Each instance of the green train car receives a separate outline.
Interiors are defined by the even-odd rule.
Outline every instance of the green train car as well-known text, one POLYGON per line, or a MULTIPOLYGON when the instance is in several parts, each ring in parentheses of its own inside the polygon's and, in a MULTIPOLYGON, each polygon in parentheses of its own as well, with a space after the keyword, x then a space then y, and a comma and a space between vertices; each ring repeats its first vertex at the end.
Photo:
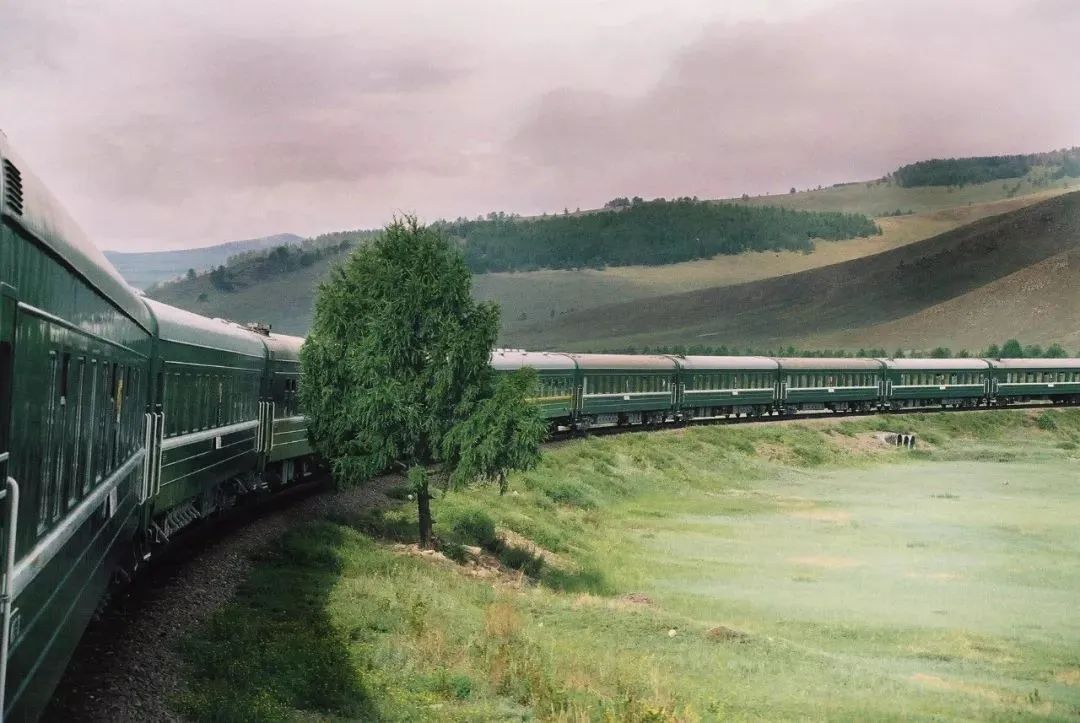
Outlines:
POLYGON ((679 369, 676 407, 679 419, 684 420, 740 415, 764 416, 773 412, 777 400, 779 363, 768 357, 698 356, 678 356, 673 358, 679 369))
POLYGON ((537 371, 537 388, 529 401, 536 405, 544 418, 548 419, 553 428, 569 428, 573 423, 581 386, 577 363, 570 355, 553 352, 526 352, 522 350, 498 349, 491 354, 491 366, 497 373, 509 373, 529 366, 537 371))
POLYGON ((1060 404, 1080 404, 1080 359, 1001 359, 989 361, 992 403, 1000 405, 1038 400, 1045 400, 1060 404))
POLYGON ((142 298, 131 290, 0 135, 0 481, 0 531, 4 556, 0 618, 0 716, 5 720, 35 720, 44 708, 80 636, 114 580, 128 577, 157 549, 190 524, 236 502, 241 496, 302 477, 312 460, 303 414, 297 405, 299 339, 256 332, 229 322, 209 319, 142 298))
POLYGON ((883 397, 889 408, 901 408, 931 406, 954 407, 976 407, 986 403, 990 390, 990 363, 981 359, 882 359, 885 369, 885 386, 883 397))
POLYGON ((580 380, 580 391, 574 419, 576 426, 581 429, 599 426, 660 423, 674 419, 676 415, 676 384, 679 367, 673 358, 664 356, 604 354, 570 354, 577 366, 580 380))
POLYGON ((883 362, 873 359, 851 358, 778 358, 779 390, 777 404, 783 412, 789 414, 806 410, 829 410, 837 412, 863 412, 878 408, 882 403, 881 385, 884 368, 883 362))

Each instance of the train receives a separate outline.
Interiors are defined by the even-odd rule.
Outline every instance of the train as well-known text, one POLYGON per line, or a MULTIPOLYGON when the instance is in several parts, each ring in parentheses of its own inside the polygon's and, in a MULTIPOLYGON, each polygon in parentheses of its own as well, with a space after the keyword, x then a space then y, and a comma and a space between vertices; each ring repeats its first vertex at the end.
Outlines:
POLYGON ((977 358, 807 358, 742 356, 631 355, 524 351, 519 349, 500 349, 492 353, 491 365, 499 373, 510 373, 524 367, 535 368, 539 383, 532 399, 553 428, 582 431, 602 427, 667 424, 705 419, 790 416, 809 411, 858 412, 886 412, 905 409, 991 408, 1035 402, 1059 405, 1080 405, 1080 358, 981 359, 977 358))
MULTIPOLYGON (((148 299, 129 287, 0 134, 0 481, 0 547, 3 551, 0 634, 0 716, 7 721, 32 721, 41 716, 82 633, 112 587, 131 578, 166 545, 182 544, 189 526, 252 497, 298 484, 318 469, 299 395, 301 338, 273 333, 269 327, 208 318, 148 299)), ((585 354, 493 350, 490 366, 500 374, 527 367, 536 369, 537 383, 530 400, 554 429, 586 431, 591 428, 680 423, 702 418, 790 416, 802 411, 868 412, 925 406, 990 407, 1037 400, 1060 404, 1080 403, 1080 360, 905 359, 845 359, 585 354)))
POLYGON ((194 522, 232 506, 247 496, 297 483, 317 468, 298 400, 301 338, 205 317, 150 300, 132 290, 0 135, 0 460, 3 581, 0 638, 0 709, 4 720, 35 720, 42 713, 83 631, 113 584, 131 577, 156 553, 194 522))

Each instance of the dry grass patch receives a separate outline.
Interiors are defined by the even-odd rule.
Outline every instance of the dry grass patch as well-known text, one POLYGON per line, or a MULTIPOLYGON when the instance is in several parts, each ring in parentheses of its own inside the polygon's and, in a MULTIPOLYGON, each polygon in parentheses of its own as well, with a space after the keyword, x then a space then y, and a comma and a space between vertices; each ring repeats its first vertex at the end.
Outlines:
POLYGON ((789 562, 802 566, 815 567, 825 569, 852 569, 862 566, 863 563, 855 558, 839 556, 810 555, 812 556, 797 556, 788 558, 789 562))

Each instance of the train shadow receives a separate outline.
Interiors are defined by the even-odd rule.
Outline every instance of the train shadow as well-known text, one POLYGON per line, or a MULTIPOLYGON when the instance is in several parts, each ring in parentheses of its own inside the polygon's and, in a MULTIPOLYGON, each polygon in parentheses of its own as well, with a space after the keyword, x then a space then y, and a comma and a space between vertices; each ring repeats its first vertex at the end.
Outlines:
POLYGON ((379 718, 374 699, 353 663, 346 636, 334 627, 328 611, 331 592, 340 579, 345 562, 342 557, 346 531, 332 523, 312 523, 293 528, 258 554, 254 569, 228 606, 214 614, 200 632, 187 638, 182 647, 189 686, 179 695, 178 708, 194 719, 236 720, 277 719, 302 711, 313 714, 367 720, 379 718))

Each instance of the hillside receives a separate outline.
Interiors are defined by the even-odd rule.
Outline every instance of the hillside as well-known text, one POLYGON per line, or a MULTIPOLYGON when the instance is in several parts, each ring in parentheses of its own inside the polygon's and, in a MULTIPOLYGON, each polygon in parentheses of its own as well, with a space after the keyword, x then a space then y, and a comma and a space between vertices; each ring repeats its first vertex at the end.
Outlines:
MULTIPOLYGON (((475 297, 498 302, 503 308, 503 342, 540 322, 598 306, 777 277, 887 251, 995 214, 1012 211, 1058 194, 1061 190, 1050 190, 1031 195, 925 213, 879 218, 882 235, 853 240, 817 243, 811 254, 794 251, 748 253, 662 266, 634 266, 593 269, 478 274, 472 279, 475 297)), ((328 257, 315 261, 312 265, 229 292, 218 289, 207 275, 163 285, 151 291, 153 298, 210 316, 219 316, 244 321, 262 321, 285 333, 304 334, 309 327, 316 284, 341 257, 328 257)))
MULTIPOLYGON (((653 298, 645 305, 638 303, 614 304, 565 315, 547 324, 537 324, 509 335, 507 342, 515 346, 597 348, 667 343, 751 344, 762 347, 792 344, 806 348, 812 340, 845 333, 860 337, 859 346, 877 346, 879 341, 858 330, 903 319, 954 299, 1080 246, 1080 193, 1069 193, 1008 213, 990 217, 934 237, 871 256, 785 276, 760 281, 653 298)), ((1074 320, 1061 318, 1041 327, 1054 338, 1033 338, 1033 329, 1022 334, 1026 341, 1054 342, 1077 329, 1074 320)), ((941 318, 936 332, 950 340, 964 317, 941 318)), ((1001 337, 994 318, 987 318, 984 339, 1001 337)), ((1010 305, 1010 313, 1020 324, 1033 310, 1010 305)), ((895 340, 899 344, 925 346, 921 339, 895 340)), ((1066 299, 1074 298, 1076 291, 1065 291, 1066 299)))
POLYGON ((226 263, 229 257, 246 252, 267 249, 282 245, 298 244, 303 241, 302 237, 289 233, 284 233, 266 237, 230 242, 207 247, 170 251, 140 252, 135 253, 106 251, 105 255, 113 264, 129 284, 137 288, 145 289, 155 284, 180 277, 189 269, 200 271, 207 270, 226 263))

